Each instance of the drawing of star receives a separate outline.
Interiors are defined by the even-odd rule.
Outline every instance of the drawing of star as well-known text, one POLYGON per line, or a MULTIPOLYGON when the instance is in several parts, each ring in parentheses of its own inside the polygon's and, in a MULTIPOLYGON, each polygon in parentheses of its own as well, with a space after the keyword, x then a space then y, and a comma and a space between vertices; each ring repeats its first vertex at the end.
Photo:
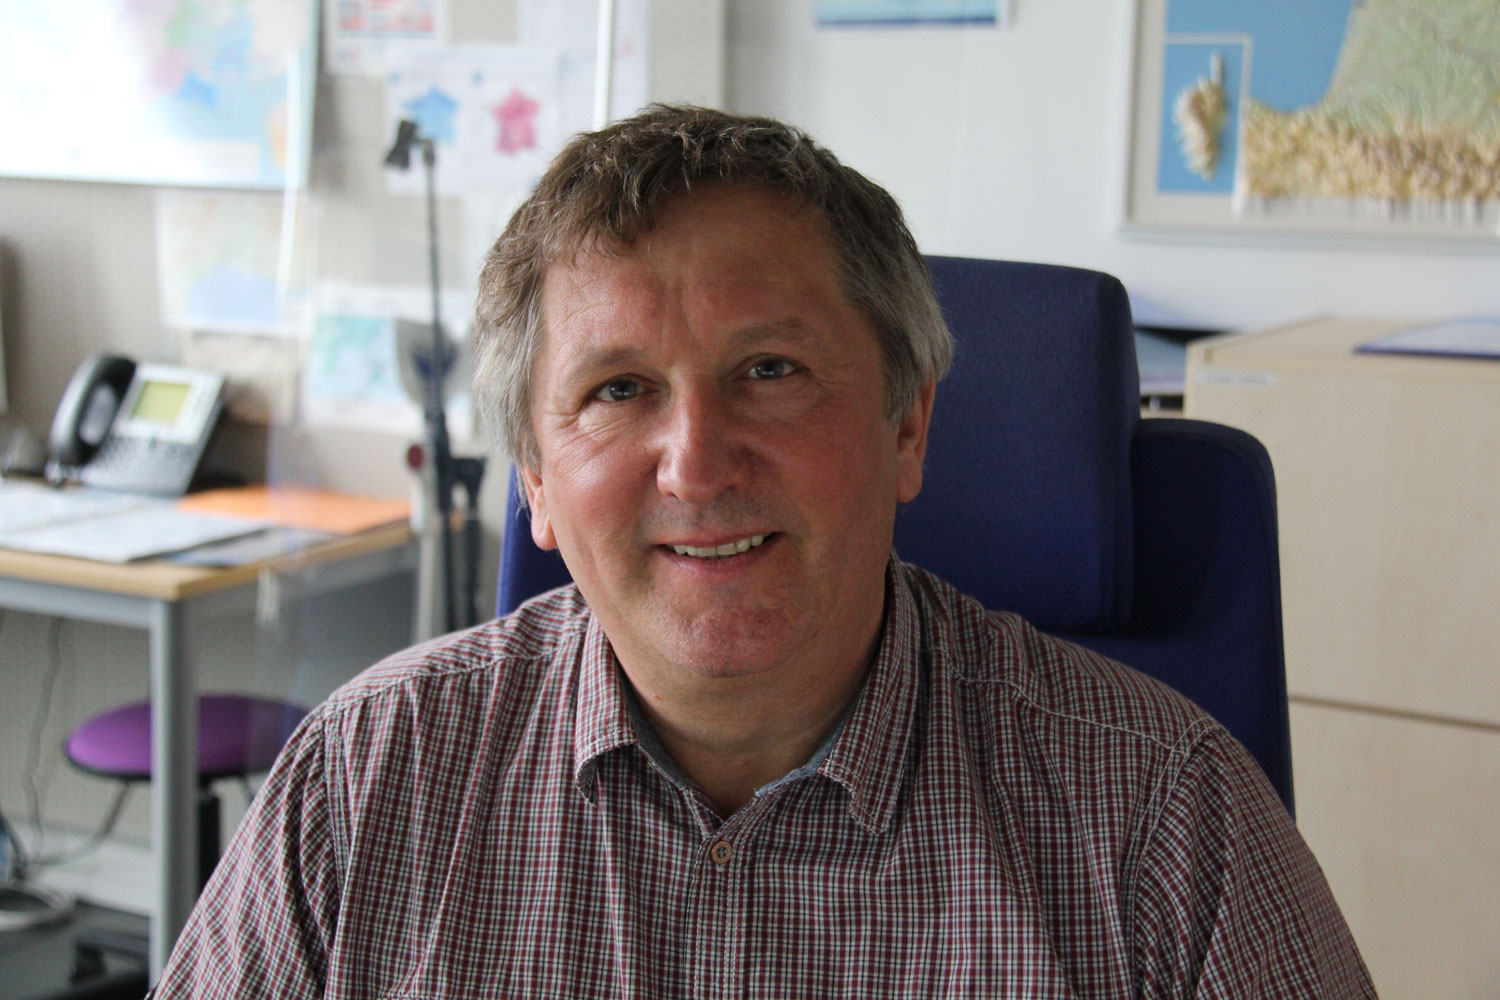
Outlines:
POLYGON ((417 124, 422 135, 440 143, 452 144, 456 140, 454 123, 458 105, 457 101, 433 85, 421 97, 407 102, 405 107, 417 124))
POLYGON ((497 146, 498 152, 508 155, 535 148, 537 144, 535 118, 541 105, 518 89, 513 89, 504 101, 491 109, 499 128, 497 146))

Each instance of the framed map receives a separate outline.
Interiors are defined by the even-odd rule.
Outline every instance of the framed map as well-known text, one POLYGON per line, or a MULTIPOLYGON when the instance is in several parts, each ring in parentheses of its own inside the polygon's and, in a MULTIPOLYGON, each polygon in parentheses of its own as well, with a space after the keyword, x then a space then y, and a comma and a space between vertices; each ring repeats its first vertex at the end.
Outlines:
POLYGON ((305 183, 315 87, 317 4, 311 0, 279 0, 249 3, 239 0, 51 0, 8 4, 0 56, 0 175, 157 184, 278 189, 305 183))
POLYGON ((1500 246, 1500 22, 1493 0, 1138 0, 1125 213, 1126 231, 1303 233, 1358 237, 1455 240, 1500 246))

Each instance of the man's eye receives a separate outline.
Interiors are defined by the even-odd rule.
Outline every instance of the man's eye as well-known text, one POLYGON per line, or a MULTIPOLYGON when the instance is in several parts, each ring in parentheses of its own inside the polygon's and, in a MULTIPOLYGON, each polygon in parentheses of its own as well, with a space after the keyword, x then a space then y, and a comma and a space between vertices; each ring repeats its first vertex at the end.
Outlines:
POLYGON ((611 402, 625 401, 636 397, 640 391, 640 385, 635 379, 617 378, 606 383, 594 394, 593 398, 600 401, 611 402))
POLYGON ((768 358, 756 362, 749 370, 749 374, 752 379, 763 380, 772 380, 786 377, 796 370, 796 364, 781 358, 768 358))

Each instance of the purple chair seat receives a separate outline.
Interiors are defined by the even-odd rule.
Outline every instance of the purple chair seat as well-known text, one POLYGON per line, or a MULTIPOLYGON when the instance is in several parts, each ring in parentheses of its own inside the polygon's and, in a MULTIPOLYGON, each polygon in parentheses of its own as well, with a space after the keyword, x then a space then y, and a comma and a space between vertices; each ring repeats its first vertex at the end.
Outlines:
MULTIPOLYGON (((243 695, 206 695, 199 698, 198 769, 200 782, 268 770, 305 713, 303 708, 281 701, 243 695)), ((64 744, 68 758, 78 767, 98 775, 128 780, 145 780, 151 777, 151 725, 149 701, 121 707, 94 717, 80 726, 64 744)))

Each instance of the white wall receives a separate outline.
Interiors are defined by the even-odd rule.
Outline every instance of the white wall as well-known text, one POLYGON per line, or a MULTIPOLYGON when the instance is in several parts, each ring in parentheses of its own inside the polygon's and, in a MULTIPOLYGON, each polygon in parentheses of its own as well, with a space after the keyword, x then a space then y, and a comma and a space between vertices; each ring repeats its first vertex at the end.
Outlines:
POLYGON ((902 203, 921 246, 926 252, 1064 263, 1110 271, 1125 282, 1141 320, 1218 328, 1252 328, 1316 314, 1366 315, 1416 319, 1475 313, 1500 314, 1500 245, 1486 251, 1405 251, 1284 241, 1161 242, 1120 236, 1130 72, 1129 37, 1135 3, 1126 0, 1014 0, 1016 19, 1009 31, 974 28, 814 29, 811 0, 730 0, 727 101, 735 111, 768 114, 802 125, 852 165, 888 188, 902 203))

